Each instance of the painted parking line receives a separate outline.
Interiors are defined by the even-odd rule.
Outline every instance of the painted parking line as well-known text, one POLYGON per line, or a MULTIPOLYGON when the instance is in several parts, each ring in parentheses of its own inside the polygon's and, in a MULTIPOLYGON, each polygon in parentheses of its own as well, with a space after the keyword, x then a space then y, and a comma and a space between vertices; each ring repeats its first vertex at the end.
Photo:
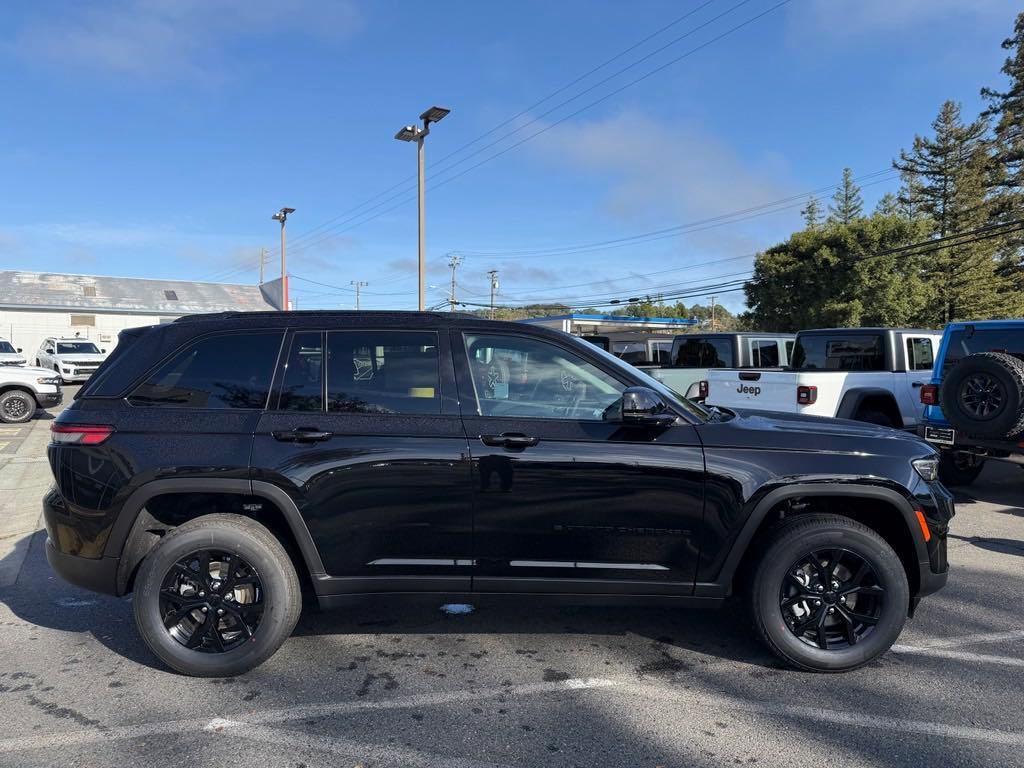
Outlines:
POLYGON ((950 649, 934 648, 922 648, 898 645, 892 647, 892 651, 901 654, 941 658, 975 663, 1000 665, 1007 666, 1024 667, 1024 658, 1018 657, 988 655, 950 649))
POLYGON ((948 638, 937 638, 915 643, 913 647, 924 649, 952 648, 978 644, 1003 642, 1017 640, 1024 640, 1024 629, 1019 630, 1010 630, 998 632, 974 634, 948 638))
POLYGON ((102 741, 121 740, 179 733, 192 733, 199 731, 231 730, 245 725, 252 726, 367 711, 435 706, 484 700, 506 696, 517 696, 566 691, 605 688, 617 685, 615 681, 604 679, 571 679, 563 681, 486 689, 429 693, 376 701, 340 702, 266 710, 246 714, 242 717, 227 718, 213 717, 183 719, 124 726, 71 730, 51 734, 0 739, 0 753, 24 750, 49 749, 80 745, 102 741))

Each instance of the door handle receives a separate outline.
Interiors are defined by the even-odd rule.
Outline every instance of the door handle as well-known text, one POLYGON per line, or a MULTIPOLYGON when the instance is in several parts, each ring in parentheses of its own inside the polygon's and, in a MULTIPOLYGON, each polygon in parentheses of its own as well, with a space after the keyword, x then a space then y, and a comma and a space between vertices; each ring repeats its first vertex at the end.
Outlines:
POLYGON ((273 438, 279 441, 286 442, 316 442, 329 440, 334 434, 326 431, 321 431, 314 427, 300 427, 293 430, 275 431, 271 433, 273 438))
POLYGON ((915 381, 913 382, 912 383, 912 387, 915 388, 919 388, 923 386, 924 386, 925 382, 919 381, 915 381))
POLYGON ((512 449, 520 449, 537 445, 540 439, 535 437, 530 437, 520 433, 503 433, 499 435, 480 435, 481 442, 488 446, 501 447, 512 449))

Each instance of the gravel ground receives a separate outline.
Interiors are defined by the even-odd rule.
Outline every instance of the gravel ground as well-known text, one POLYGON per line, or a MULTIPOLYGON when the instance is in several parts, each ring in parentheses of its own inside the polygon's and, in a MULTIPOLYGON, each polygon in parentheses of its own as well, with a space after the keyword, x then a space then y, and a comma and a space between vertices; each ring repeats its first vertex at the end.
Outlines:
POLYGON ((1006 465, 989 467, 969 495, 960 497, 950 557, 954 570, 947 589, 924 601, 894 650, 868 668, 844 675, 810 675, 782 669, 754 639, 737 609, 709 612, 551 607, 523 602, 482 605, 470 616, 444 616, 437 605, 384 604, 331 615, 306 611, 295 634, 268 664, 240 678, 193 680, 168 672, 145 650, 133 627, 129 600, 97 596, 66 585, 51 574, 43 556, 43 533, 28 536, 16 581, 0 591, 0 766, 242 765, 279 766, 700 766, 709 765, 812 766, 941 765, 1024 766, 1024 720, 1020 690, 1024 687, 1024 622, 1019 611, 1024 585, 1024 473, 1006 465))

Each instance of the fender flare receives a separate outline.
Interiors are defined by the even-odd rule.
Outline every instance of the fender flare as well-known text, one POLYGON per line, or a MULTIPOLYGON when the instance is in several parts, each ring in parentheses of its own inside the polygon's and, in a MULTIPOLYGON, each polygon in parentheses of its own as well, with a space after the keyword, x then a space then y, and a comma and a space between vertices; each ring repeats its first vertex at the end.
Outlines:
POLYGON ((314 580, 326 576, 322 560, 304 519, 291 497, 283 490, 270 483, 245 479, 211 478, 172 478, 150 481, 137 488, 127 499, 111 530, 104 552, 105 556, 120 558, 128 545, 145 506, 149 500, 159 495, 170 493, 218 493, 251 496, 268 500, 280 509, 297 544, 307 569, 314 580))
POLYGON ((895 413, 899 416, 901 424, 903 420, 897 400, 892 391, 881 388, 853 388, 844 393, 837 410, 835 418, 852 419, 866 399, 870 397, 881 397, 889 399, 892 403, 895 413))
POLYGON ((888 503, 899 510, 914 542, 917 564, 929 562, 926 545, 916 533, 919 528, 915 511, 909 500, 893 489, 875 485, 844 483, 798 483, 777 488, 767 493, 757 502, 740 531, 715 581, 708 583, 697 583, 694 595, 700 597, 724 597, 728 595, 732 581, 741 561, 747 553, 753 537, 769 512, 781 502, 793 498, 815 496, 844 496, 852 498, 870 498, 888 503))

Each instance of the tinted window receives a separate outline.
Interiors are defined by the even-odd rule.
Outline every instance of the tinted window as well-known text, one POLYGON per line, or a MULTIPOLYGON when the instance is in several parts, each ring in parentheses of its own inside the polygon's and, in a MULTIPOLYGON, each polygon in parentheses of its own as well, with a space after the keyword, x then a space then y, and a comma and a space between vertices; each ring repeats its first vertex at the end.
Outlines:
POLYGON ((943 373, 947 372, 952 366, 968 355, 981 352, 997 351, 1008 353, 1024 361, 1024 329, 978 329, 972 333, 968 330, 958 330, 951 333, 943 362, 943 373))
POLYGON ((919 338, 908 338, 907 343, 908 365, 909 370, 932 370, 934 363, 932 339, 928 338, 919 338))
POLYGON ((634 365, 643 364, 648 362, 647 346, 646 341, 627 341, 613 342, 611 351, 618 357, 626 362, 634 365))
POLYGON ((732 344, 730 339, 723 338, 719 339, 694 338, 680 341, 675 353, 674 367, 687 368, 701 368, 732 367, 733 363, 732 344))
POLYGON ((66 354, 101 354, 96 345, 90 342, 59 342, 57 345, 57 354, 63 355, 66 354))
POLYGON ((439 369, 437 335, 433 332, 380 331, 346 331, 327 333, 327 405, 329 411, 350 413, 440 414, 439 369))
POLYGON ((200 408, 232 408, 257 409, 265 407, 282 337, 282 331, 213 336, 193 343, 162 366, 128 397, 133 405, 200 408))
POLYGON ((323 411, 323 334, 319 332, 302 332, 294 335, 289 349, 278 406, 282 410, 323 411))
POLYGON ((0 341, 0 353, 14 353, 15 349, 11 343, 6 341, 0 341))
POLYGON ((886 370, 883 342, 881 335, 865 335, 842 337, 832 337, 825 335, 802 335, 796 341, 790 366, 796 369, 815 370, 879 371, 886 370))
POLYGON ((773 340, 750 340, 750 346, 752 367, 762 368, 779 366, 779 346, 777 342, 773 340))
POLYGON ((620 402, 625 385, 576 354, 549 343, 524 337, 466 335, 466 342, 473 385, 481 416, 548 418, 599 421, 620 402))
POLYGON ((793 355, 795 344, 795 340, 788 340, 785 342, 786 354, 786 360, 791 362, 793 355))
POLYGON ((652 362, 665 366, 671 365, 671 355, 672 341, 659 341, 652 344, 654 352, 655 358, 652 362))

